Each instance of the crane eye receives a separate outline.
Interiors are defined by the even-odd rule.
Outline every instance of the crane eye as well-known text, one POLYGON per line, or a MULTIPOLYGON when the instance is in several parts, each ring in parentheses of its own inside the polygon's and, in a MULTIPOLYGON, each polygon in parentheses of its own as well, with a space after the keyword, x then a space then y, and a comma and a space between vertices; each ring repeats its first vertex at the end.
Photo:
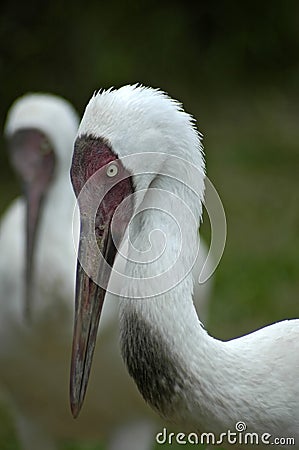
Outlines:
POLYGON ((49 141, 46 138, 42 140, 40 144, 40 149, 41 153, 45 155, 51 152, 51 146, 49 141))
POLYGON ((108 177, 115 177, 118 173, 118 167, 117 165, 112 163, 112 164, 109 165, 106 170, 106 173, 108 177))

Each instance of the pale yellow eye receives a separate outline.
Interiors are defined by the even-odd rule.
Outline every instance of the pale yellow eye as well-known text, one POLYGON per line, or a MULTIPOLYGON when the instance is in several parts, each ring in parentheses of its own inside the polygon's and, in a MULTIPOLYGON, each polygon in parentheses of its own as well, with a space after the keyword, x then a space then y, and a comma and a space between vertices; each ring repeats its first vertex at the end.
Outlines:
POLYGON ((117 165, 112 163, 112 164, 109 165, 106 170, 106 173, 108 177, 113 177, 117 175, 118 173, 118 167, 117 165))

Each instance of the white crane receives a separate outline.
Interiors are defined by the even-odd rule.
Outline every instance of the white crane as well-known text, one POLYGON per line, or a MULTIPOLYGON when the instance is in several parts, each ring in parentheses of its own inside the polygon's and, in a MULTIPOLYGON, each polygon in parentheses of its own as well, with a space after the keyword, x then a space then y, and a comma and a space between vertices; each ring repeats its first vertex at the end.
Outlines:
POLYGON ((86 407, 78 421, 74 421, 68 408, 68 372, 72 330, 76 256, 72 234, 72 226, 75 200, 69 177, 73 144, 79 123, 77 115, 69 103, 57 96, 46 94, 28 94, 16 101, 9 112, 5 128, 12 163, 23 185, 24 195, 14 201, 2 219, 0 230, 0 382, 8 394, 16 419, 16 425, 23 450, 56 450, 59 443, 65 439, 107 441, 109 450, 147 450, 152 448, 155 432, 155 417, 142 399, 126 371, 120 355, 118 341, 119 329, 117 309, 118 301, 111 297, 103 316, 98 362, 95 366, 95 379, 91 384, 86 407), (98 382, 104 387, 99 393, 98 382))
POLYGON ((124 282, 118 292, 120 304, 121 350, 128 370, 146 401, 164 417, 194 431, 219 433, 235 430, 236 422, 245 421, 248 432, 269 433, 273 437, 292 437, 299 441, 299 319, 288 320, 274 324, 242 337, 224 342, 210 336, 199 321, 193 303, 193 279, 188 271, 192 263, 198 235, 197 226, 200 220, 204 178, 204 164, 200 139, 190 116, 183 111, 181 105, 160 91, 135 85, 97 93, 89 101, 80 125, 74 151, 71 174, 74 190, 79 199, 81 214, 80 252, 81 260, 77 274, 76 313, 71 375, 71 402, 74 415, 78 414, 83 400, 91 363, 95 337, 107 285, 111 270, 115 255, 119 258, 118 246, 129 227, 130 243, 123 275, 130 281, 124 282), (103 197, 99 207, 93 210, 96 229, 95 236, 104 258, 93 252, 88 225, 88 189, 83 195, 81 190, 89 177, 88 168, 91 164, 100 172, 99 196, 103 197), (150 259, 146 265, 142 259, 150 241, 154 250, 160 249, 161 241, 150 233, 158 229, 167 237, 167 243, 159 257, 150 259), (164 286, 169 280, 159 275, 169 272, 175 278, 180 271, 187 275, 167 291, 164 286), (161 191, 167 194, 167 215, 162 212, 161 191), (176 272, 172 263, 177 260, 179 265, 176 272), (196 190, 194 186, 193 174, 197 174, 196 190), (182 234, 177 231, 176 222, 182 227, 182 234), (179 199, 183 199, 182 206, 178 207, 179 199), (126 206, 117 212, 123 202, 126 206), (158 295, 147 298, 153 292, 158 295), (113 243, 111 236, 118 241, 113 243))

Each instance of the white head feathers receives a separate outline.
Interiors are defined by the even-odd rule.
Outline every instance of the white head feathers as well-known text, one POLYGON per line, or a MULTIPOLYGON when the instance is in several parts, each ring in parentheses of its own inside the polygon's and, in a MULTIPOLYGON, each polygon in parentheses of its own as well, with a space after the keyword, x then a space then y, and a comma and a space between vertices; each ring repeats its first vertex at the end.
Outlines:
POLYGON ((88 104, 79 127, 78 136, 85 134, 105 138, 110 144, 114 152, 120 157, 142 152, 158 152, 180 156, 193 162, 194 152, 190 156, 190 148, 198 150, 198 157, 201 152, 200 136, 195 127, 193 118, 182 109, 182 105, 177 101, 170 98, 167 94, 160 90, 137 85, 127 85, 115 90, 111 89, 94 94, 88 104), (173 154, 173 147, 177 148, 173 154))
MULTIPOLYGON (((78 130, 78 137, 85 135, 90 135, 96 138, 104 138, 109 144, 113 152, 120 158, 138 154, 143 154, 143 158, 126 158, 122 161, 124 165, 132 174, 149 172, 161 173, 161 168, 166 166, 170 158, 173 171, 175 165, 169 156, 173 155, 195 165, 202 173, 199 189, 203 190, 204 164, 200 135, 194 125, 194 119, 184 111, 181 104, 177 101, 170 98, 165 92, 155 89, 138 85, 127 85, 117 89, 111 89, 94 93, 87 106, 78 130)), ((137 179, 133 176, 135 186, 137 190, 147 189, 153 178, 149 175, 137 179)))
POLYGON ((25 95, 15 101, 9 111, 5 127, 5 133, 7 137, 11 136, 15 131, 26 128, 32 128, 37 129, 43 132, 53 144, 56 153, 59 160, 59 164, 65 166, 66 164, 70 165, 72 146, 78 127, 79 120, 77 114, 71 104, 62 98, 51 94, 34 93, 25 95))

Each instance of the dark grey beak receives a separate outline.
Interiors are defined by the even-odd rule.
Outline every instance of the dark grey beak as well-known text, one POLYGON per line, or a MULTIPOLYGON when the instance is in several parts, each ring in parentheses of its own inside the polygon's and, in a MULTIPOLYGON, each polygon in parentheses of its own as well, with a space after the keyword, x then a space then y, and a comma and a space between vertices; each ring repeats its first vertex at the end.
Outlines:
POLYGON ((26 320, 30 321, 31 317, 31 308, 33 285, 33 267, 34 259, 33 257, 38 227, 42 206, 44 194, 41 192, 36 192, 33 186, 26 185, 24 189, 25 193, 26 209, 26 245, 25 282, 24 305, 24 315, 26 320))
POLYGON ((22 129, 15 132, 9 140, 10 154, 14 168, 20 179, 25 199, 26 207, 26 230, 25 267, 24 312, 25 318, 29 321, 31 317, 33 286, 34 252, 36 244, 36 240, 43 202, 53 176, 55 167, 55 156, 53 148, 46 136, 41 131, 34 129, 22 129))
MULTIPOLYGON (((79 260, 77 264, 76 294, 75 305, 75 318, 71 365, 70 392, 70 403, 73 416, 77 418, 83 403, 89 378, 96 341, 98 327, 110 274, 107 274, 106 280, 104 280, 104 287, 98 286, 85 272, 81 265, 80 261, 84 261, 88 255, 84 254, 86 251, 84 236, 82 234, 82 223, 81 226, 79 252, 79 260)), ((106 262, 112 267, 115 259, 116 249, 110 234, 110 227, 106 227, 103 235, 98 243, 106 262)), ((100 274, 104 269, 100 262, 98 269, 100 274)))

